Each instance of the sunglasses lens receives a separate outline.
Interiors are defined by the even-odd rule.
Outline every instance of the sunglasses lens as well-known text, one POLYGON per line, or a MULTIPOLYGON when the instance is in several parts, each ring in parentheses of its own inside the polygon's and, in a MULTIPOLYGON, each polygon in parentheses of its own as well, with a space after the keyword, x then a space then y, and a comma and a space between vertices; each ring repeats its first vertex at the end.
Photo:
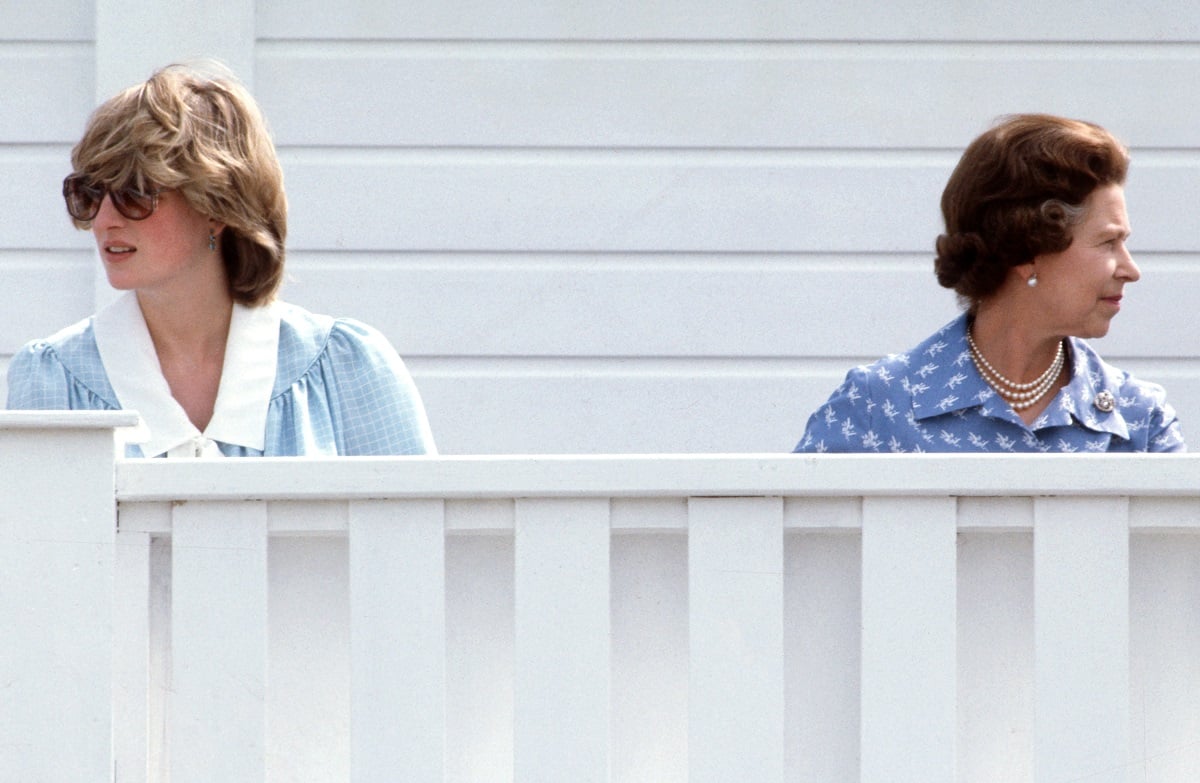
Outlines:
POLYGON ((144 193, 134 189, 128 188, 115 191, 110 191, 114 206, 122 215, 132 220, 141 220, 147 218, 154 211, 156 204, 156 195, 152 193, 144 193))
POLYGON ((105 191, 90 185, 79 179, 69 176, 64 182, 63 192, 69 214, 77 220, 91 220, 96 216, 105 191))

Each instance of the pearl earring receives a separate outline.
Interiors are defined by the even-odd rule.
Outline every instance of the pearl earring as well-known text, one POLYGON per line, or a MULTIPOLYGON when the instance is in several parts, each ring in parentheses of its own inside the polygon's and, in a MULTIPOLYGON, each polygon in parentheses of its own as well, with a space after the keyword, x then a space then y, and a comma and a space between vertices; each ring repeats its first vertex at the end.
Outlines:
POLYGON ((208 240, 208 248, 211 252, 216 250, 216 237, 214 231, 210 228, 208 240))
POLYGON ((1026 282, 1028 287, 1033 288, 1038 285, 1038 281, 1036 273, 1034 273, 1028 278, 1026 282))

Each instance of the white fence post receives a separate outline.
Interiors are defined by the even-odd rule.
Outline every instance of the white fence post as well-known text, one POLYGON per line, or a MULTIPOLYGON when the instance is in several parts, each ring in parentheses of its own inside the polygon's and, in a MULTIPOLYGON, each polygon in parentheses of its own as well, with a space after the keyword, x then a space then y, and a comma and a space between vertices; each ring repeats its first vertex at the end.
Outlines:
POLYGON ((1035 774, 1038 781, 1100 780, 1125 780, 1129 774, 1130 732, 1129 557, 1128 497, 1088 498, 1039 498, 1035 503, 1034 557, 1035 561, 1035 774))
POLYGON ((351 642, 351 779, 365 783, 388 780, 443 780, 446 727, 446 662, 445 539, 443 502, 439 500, 357 501, 351 504, 349 526, 351 642))
POLYGON ((769 498, 692 498, 689 502, 689 612, 690 622, 689 727, 689 780, 699 783, 718 783, 736 780, 782 783, 784 762, 783 499, 769 498))
POLYGON ((607 499, 534 499, 517 500, 515 526, 515 564, 514 778, 516 782, 569 781, 573 783, 607 783, 609 776, 610 623, 609 504, 607 499))
POLYGON ((112 613, 115 524, 114 464, 115 456, 114 427, 134 424, 132 414, 0 412, 0 671, 0 781, 107 781, 113 776, 112 729, 112 613))
POLYGON ((264 502, 183 503, 175 508, 173 518, 171 609, 171 699, 169 704, 170 744, 169 752, 172 783, 211 783, 215 781, 260 781, 266 779, 267 563, 267 510, 264 502))
POLYGON ((871 497, 863 499, 862 564, 862 607, 861 780, 865 783, 893 783, 899 781, 927 783, 954 783, 956 772, 956 503, 954 498, 929 498, 871 497))

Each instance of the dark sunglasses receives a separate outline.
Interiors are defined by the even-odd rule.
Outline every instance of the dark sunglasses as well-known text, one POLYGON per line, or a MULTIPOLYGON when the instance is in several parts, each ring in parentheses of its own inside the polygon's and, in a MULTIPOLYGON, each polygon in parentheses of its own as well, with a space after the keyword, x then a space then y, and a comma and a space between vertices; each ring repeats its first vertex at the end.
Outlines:
POLYGON ((106 186, 93 184, 79 174, 72 174, 63 180, 63 194, 69 214, 75 219, 81 221, 90 221, 94 219, 106 194, 110 196, 113 205, 120 214, 131 220, 142 220, 148 218, 154 211, 157 205, 157 197, 161 189, 145 192, 133 188, 111 189, 106 186))

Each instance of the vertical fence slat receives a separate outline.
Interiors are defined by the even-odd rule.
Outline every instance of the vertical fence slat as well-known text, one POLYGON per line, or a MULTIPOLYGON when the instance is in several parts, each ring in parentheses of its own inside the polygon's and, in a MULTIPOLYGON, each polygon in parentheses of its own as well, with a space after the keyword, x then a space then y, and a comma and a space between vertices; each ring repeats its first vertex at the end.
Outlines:
POLYGON ((1035 504, 1034 560, 1035 566, 1035 773, 1037 781, 1083 780, 1116 778, 1129 762, 1130 733, 1129 556, 1128 499, 1123 497, 1039 498, 1035 504))
POLYGON ((442 780, 444 772, 446 697, 445 533, 442 500, 412 500, 408 501, 357 501, 350 504, 349 528, 351 643, 351 768, 354 781, 411 780, 442 780))
POLYGON ((783 557, 783 499, 769 498, 694 498, 689 501, 689 620, 690 664, 689 687, 689 779, 695 783, 715 783, 736 780, 776 783, 783 780, 784 752, 783 557))
POLYGON ((214 781, 257 781, 265 779, 267 608, 267 508, 263 502, 181 503, 173 513, 171 613, 172 655, 172 693, 169 707, 171 783, 210 783, 214 781))
POLYGON ((610 625, 610 527, 609 502, 605 499, 520 499, 516 506, 514 567, 515 591, 514 752, 515 780, 519 783, 537 781, 608 782, 609 776, 610 625))
POLYGON ((861 780, 865 783, 882 783, 901 780, 948 783, 956 778, 956 504, 953 498, 868 497, 863 500, 862 585, 861 780))
POLYGON ((112 428, 78 429, 0 429, 0 625, 0 781, 101 781, 112 776, 112 632, 113 566, 116 519, 113 490, 114 442, 112 428))

